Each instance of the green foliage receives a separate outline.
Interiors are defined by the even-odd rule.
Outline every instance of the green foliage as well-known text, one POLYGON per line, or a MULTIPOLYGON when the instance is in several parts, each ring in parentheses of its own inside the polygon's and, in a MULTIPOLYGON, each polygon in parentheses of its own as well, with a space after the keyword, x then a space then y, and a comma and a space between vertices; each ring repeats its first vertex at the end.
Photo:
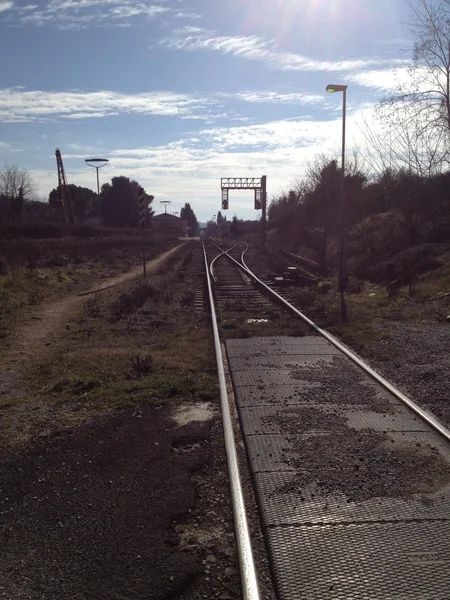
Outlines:
MULTIPOLYGON (((96 216, 97 212, 96 199, 96 193, 90 189, 72 184, 68 184, 68 189, 73 206, 78 222, 82 222, 89 217, 96 216)), ((49 195, 49 205, 55 215, 61 222, 63 219, 63 215, 61 203, 59 197, 59 192, 58 188, 54 188, 49 195)))
MULTIPOLYGON (((137 227, 139 224, 139 217, 138 200, 140 187, 139 183, 124 176, 113 177, 110 183, 104 184, 101 189, 101 213, 105 224, 114 227, 137 227)), ((153 213, 150 205, 154 198, 151 195, 145 194, 145 198, 148 204, 147 215, 148 224, 153 213)))
POLYGON ((232 219, 230 229, 230 233, 232 238, 237 238, 239 234, 240 228, 240 221, 235 214, 232 219))
POLYGON ((184 207, 181 208, 180 214, 180 218, 187 221, 187 225, 192 235, 196 235, 198 228, 198 222, 195 214, 189 203, 185 203, 184 207))
MULTIPOLYGON (((369 182, 356 161, 348 161, 345 177, 344 226, 349 235, 349 263, 356 275, 383 281, 384 265, 400 253, 429 242, 445 242, 450 240, 450 172, 424 176, 417 172, 403 168, 387 168, 369 182)), ((328 240, 328 263, 337 267, 340 241, 340 198, 339 189, 341 174, 337 161, 322 158, 309 169, 307 176, 297 188, 274 199, 269 208, 269 227, 276 231, 275 237, 282 239, 282 247, 303 255, 305 245, 304 228, 325 228, 328 240)), ((403 280, 412 279, 404 273, 403 280)))

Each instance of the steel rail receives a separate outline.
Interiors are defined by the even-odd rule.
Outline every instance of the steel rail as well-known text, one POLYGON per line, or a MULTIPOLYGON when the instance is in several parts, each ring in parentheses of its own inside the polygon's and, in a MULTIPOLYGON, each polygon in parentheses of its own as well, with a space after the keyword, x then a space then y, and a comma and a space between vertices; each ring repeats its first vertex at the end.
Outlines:
POLYGON ((249 530, 244 500, 237 453, 230 408, 228 398, 218 326, 205 246, 202 241, 212 322, 215 350, 220 392, 222 418, 231 495, 236 542, 241 579, 241 590, 243 600, 260 600, 260 595, 249 530))
POLYGON ((314 267, 317 269, 319 268, 319 263, 316 262, 300 255, 297 255, 286 250, 280 247, 273 245, 266 245, 266 247, 274 248, 275 249, 280 251, 285 254, 304 262, 305 262, 314 267))
POLYGON ((258 284, 275 297, 291 311, 305 321, 313 329, 337 348, 371 377, 423 419, 426 422, 450 443, 450 430, 443 425, 433 414, 427 411, 422 408, 368 365, 353 352, 329 333, 319 327, 310 319, 262 281, 251 271, 242 257, 242 265, 232 257, 227 255, 229 259, 233 261, 241 268, 245 268, 248 273, 258 284))
POLYGON ((211 276, 214 280, 217 285, 218 281, 218 280, 214 273, 214 265, 217 260, 225 254, 226 254, 232 250, 236 247, 236 243, 230 248, 226 250, 224 250, 221 248, 216 244, 210 240, 215 246, 217 249, 221 250, 221 254, 220 254, 214 258, 209 266, 209 269, 211 276))
POLYGON ((306 258, 299 255, 294 254, 286 250, 278 248, 283 252, 283 253, 287 255, 297 259, 314 267, 317 269, 319 268, 319 264, 316 262, 306 258))

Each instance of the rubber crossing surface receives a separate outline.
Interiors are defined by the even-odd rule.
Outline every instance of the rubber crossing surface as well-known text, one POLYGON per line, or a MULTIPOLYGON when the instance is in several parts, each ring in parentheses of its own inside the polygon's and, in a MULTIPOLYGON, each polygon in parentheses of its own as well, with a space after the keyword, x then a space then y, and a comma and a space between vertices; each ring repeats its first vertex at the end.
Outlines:
POLYGON ((450 600, 450 445, 409 409, 367 375, 324 338, 310 337, 273 337, 227 340, 225 344, 241 424, 277 593, 280 600, 395 600, 450 600))

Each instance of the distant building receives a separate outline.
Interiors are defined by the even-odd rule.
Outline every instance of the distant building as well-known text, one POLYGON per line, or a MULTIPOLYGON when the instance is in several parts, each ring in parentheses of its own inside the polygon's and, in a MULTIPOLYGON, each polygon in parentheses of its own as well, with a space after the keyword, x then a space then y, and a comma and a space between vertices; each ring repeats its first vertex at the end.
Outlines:
POLYGON ((187 235, 187 221, 176 216, 168 213, 161 213, 163 214, 156 215, 152 217, 152 225, 155 230, 162 233, 184 237, 187 235))

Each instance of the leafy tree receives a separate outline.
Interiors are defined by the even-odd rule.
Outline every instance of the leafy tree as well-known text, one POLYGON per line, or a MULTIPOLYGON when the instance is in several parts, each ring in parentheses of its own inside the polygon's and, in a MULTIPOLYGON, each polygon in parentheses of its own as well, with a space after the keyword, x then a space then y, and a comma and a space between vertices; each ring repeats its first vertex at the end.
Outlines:
MULTIPOLYGON (((94 199, 96 198, 96 194, 91 189, 79 186, 69 183, 68 188, 78 222, 82 222, 92 214, 94 210, 94 199)), ((62 209, 59 197, 59 192, 58 188, 54 188, 49 195, 49 204, 55 214, 59 214, 62 220, 62 209)))
MULTIPOLYGON (((111 183, 104 184, 101 189, 101 211, 104 223, 107 225, 115 227, 136 227, 139 223, 138 201, 140 184, 139 183, 124 176, 119 176, 112 178, 111 183)), ((149 207, 155 197, 145 194, 146 201, 148 202, 147 219, 150 220, 154 211, 149 207)))
POLYGON ((181 208, 180 214, 180 218, 187 221, 187 225, 193 235, 197 232, 198 226, 198 222, 195 214, 189 203, 185 203, 184 207, 181 208))
POLYGON ((231 222, 230 231, 232 238, 237 238, 238 235, 240 230, 240 224, 241 222, 236 215, 234 215, 231 222))

